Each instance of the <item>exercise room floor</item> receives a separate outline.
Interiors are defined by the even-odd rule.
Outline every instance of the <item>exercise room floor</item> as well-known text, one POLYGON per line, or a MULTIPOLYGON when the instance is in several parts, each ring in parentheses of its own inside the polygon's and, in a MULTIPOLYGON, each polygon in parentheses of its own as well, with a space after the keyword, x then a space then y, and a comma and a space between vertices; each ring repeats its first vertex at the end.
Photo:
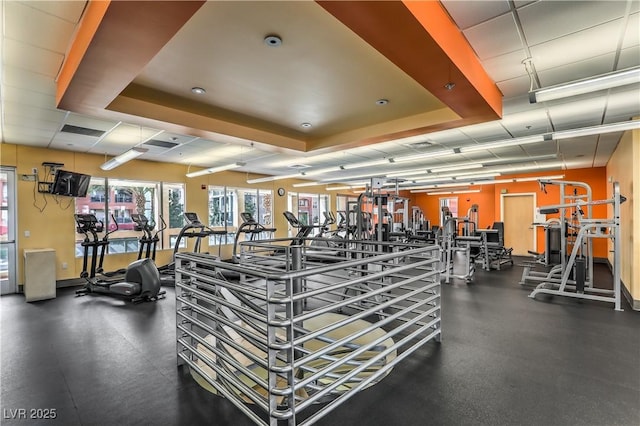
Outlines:
MULTIPOLYGON (((633 312, 625 300, 623 312, 615 312, 611 304, 543 296, 535 301, 527 297, 531 289, 518 285, 522 269, 517 266, 500 271, 477 271, 474 283, 443 284, 443 344, 430 343, 395 368, 382 382, 358 394, 317 423, 323 425, 411 426, 437 425, 640 425, 640 312, 633 312)), ((78 425, 242 425, 251 424, 241 412, 225 400, 207 392, 176 367, 174 289, 167 289, 167 298, 156 303, 132 305, 107 296, 74 297, 74 289, 59 289, 57 299, 26 304, 22 294, 1 297, 1 404, 3 425, 43 424, 78 425), (56 420, 39 421, 30 419, 31 414, 42 415, 55 408, 56 420), (11 419, 21 414, 23 408, 27 419, 11 419)), ((605 265, 595 265, 597 280, 612 280, 605 265)))

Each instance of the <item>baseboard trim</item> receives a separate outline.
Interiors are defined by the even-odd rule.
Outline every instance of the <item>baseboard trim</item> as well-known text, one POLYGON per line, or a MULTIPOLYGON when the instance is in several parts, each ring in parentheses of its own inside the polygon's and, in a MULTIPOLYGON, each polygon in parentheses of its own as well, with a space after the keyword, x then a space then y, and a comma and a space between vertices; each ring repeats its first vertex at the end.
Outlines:
POLYGON ((76 278, 74 279, 70 279, 60 280, 56 281, 56 288, 59 288, 72 287, 84 285, 85 281, 84 279, 76 278))
MULTIPOLYGON (((633 298, 630 292, 621 277, 621 288, 623 296, 624 296, 630 305, 632 309, 636 311, 640 311, 640 300, 633 299, 633 298)), ((606 262, 611 272, 613 273, 613 269, 612 265, 608 259, 607 260, 606 262)))

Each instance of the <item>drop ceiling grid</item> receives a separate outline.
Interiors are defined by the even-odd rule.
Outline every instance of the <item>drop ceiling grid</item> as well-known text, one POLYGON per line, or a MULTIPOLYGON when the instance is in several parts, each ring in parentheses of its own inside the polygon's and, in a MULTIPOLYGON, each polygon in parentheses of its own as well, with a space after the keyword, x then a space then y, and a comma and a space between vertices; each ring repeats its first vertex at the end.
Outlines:
POLYGON ((63 55, 67 48, 70 40, 75 28, 75 24, 21 3, 13 1, 4 1, 5 13, 12 18, 5 21, 5 36, 10 39, 17 40, 23 43, 63 55))
POLYGON ((506 128, 509 133, 515 136, 521 136, 533 134, 540 134, 552 131, 552 127, 546 109, 541 106, 539 108, 533 109, 527 111, 510 114, 501 120, 502 125, 506 128))
POLYGON ((505 14, 470 28, 463 31, 463 33, 472 46, 477 56, 482 60, 521 50, 523 45, 520 39, 514 19, 512 14, 505 14))
POLYGON ((615 62, 616 53, 612 51, 603 55, 592 57, 574 62, 567 63, 551 68, 543 70, 537 72, 540 81, 548 84, 543 83, 543 87, 550 86, 559 82, 564 82, 568 78, 572 80, 577 80, 595 75, 603 74, 611 72, 615 62))
POLYGON ((98 138, 85 135, 82 135, 64 132, 58 132, 51 141, 50 148, 63 149, 71 149, 76 150, 79 152, 88 152, 95 144, 98 140, 98 138))
POLYGON ((499 1, 470 1, 448 0, 444 0, 441 2, 457 25, 461 30, 465 30, 471 27, 498 16, 508 13, 510 9, 508 2, 503 0, 499 1))
POLYGON ((11 60, 7 60, 5 64, 32 72, 36 71, 51 78, 55 78, 64 58, 63 54, 32 46, 22 42, 6 38, 4 38, 4 58, 12 58, 11 60))
MULTIPOLYGON (((622 19, 610 22, 559 38, 531 46, 530 49, 537 72, 552 68, 556 68, 561 65, 581 61, 618 51, 617 50, 621 27, 623 23, 622 19)), ((574 80, 574 75, 566 75, 562 81, 541 81, 542 86, 547 86, 574 80)), ((613 62, 608 71, 613 71, 613 62)))
POLYGON ((23 105, 36 108, 42 105, 48 105, 55 102, 55 97, 44 93, 10 86, 3 86, 3 103, 8 104, 23 105))
POLYGON ((601 124, 607 102, 607 95, 596 97, 592 97, 584 98, 576 102, 568 102, 556 101, 553 106, 549 110, 549 116, 551 117, 555 130, 560 130, 578 127, 596 126, 601 124), (575 111, 580 111, 580 114, 576 114, 575 111))
POLYGON ((62 1, 39 1, 28 0, 20 2, 26 4, 31 8, 39 10, 43 12, 60 18, 66 21, 73 23, 79 22, 87 2, 82 0, 62 1))
MULTIPOLYGON (((576 34, 583 34, 591 29, 607 26, 610 21, 619 21, 625 14, 627 1, 580 1, 579 7, 572 1, 540 1, 517 10, 527 42, 531 46, 541 45, 553 40, 560 40, 576 34)), ((620 33, 620 23, 617 23, 618 29, 606 36, 613 36, 616 46, 620 33)))

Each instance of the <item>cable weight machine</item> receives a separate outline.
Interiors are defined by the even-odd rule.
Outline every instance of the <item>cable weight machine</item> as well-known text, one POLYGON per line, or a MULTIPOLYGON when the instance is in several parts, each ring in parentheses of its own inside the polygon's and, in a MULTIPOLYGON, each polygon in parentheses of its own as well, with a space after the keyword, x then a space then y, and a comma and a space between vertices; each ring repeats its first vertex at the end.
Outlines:
MULTIPOLYGON (((543 280, 531 293, 529 297, 534 298, 539 294, 546 294, 614 303, 614 310, 622 311, 621 303, 620 260, 620 206, 626 199, 620 192, 619 182, 613 182, 613 198, 604 200, 586 201, 580 196, 569 196, 570 202, 546 207, 546 209, 575 209, 572 225, 577 232, 566 235, 567 242, 563 242, 562 247, 566 250, 570 245, 571 249, 568 259, 563 252, 560 278, 550 274, 547 280, 543 280), (613 241, 613 289, 609 289, 596 287, 593 278, 593 261, 592 242, 593 238, 606 238, 613 241), (591 214, 594 205, 613 205, 613 217, 602 219, 593 218, 591 214), (585 207, 588 213, 585 217, 585 207)), ((562 182, 566 184, 574 184, 574 182, 562 182)), ((590 189, 587 194, 590 199, 590 189)))

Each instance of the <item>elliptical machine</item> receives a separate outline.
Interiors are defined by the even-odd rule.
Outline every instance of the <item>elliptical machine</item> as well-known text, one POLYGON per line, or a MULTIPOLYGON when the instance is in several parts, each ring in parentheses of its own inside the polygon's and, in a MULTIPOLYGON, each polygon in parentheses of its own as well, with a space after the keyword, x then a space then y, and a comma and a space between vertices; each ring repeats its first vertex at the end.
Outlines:
POLYGON ((164 297, 165 291, 160 291, 160 277, 154 261, 149 258, 142 259, 132 262, 127 268, 123 281, 115 280, 116 281, 101 280, 96 277, 98 250, 100 250, 100 259, 104 259, 104 254, 109 242, 107 237, 110 232, 101 240, 97 234, 104 230, 104 223, 98 220, 94 214, 75 214, 74 217, 77 224, 77 232, 84 234, 85 238, 81 244, 84 248, 83 263, 83 270, 80 278, 85 278, 86 283, 82 289, 76 291, 77 296, 93 293, 98 293, 112 295, 128 299, 135 303, 156 300, 164 297), (91 250, 91 266, 89 272, 87 269, 89 250, 91 250))

